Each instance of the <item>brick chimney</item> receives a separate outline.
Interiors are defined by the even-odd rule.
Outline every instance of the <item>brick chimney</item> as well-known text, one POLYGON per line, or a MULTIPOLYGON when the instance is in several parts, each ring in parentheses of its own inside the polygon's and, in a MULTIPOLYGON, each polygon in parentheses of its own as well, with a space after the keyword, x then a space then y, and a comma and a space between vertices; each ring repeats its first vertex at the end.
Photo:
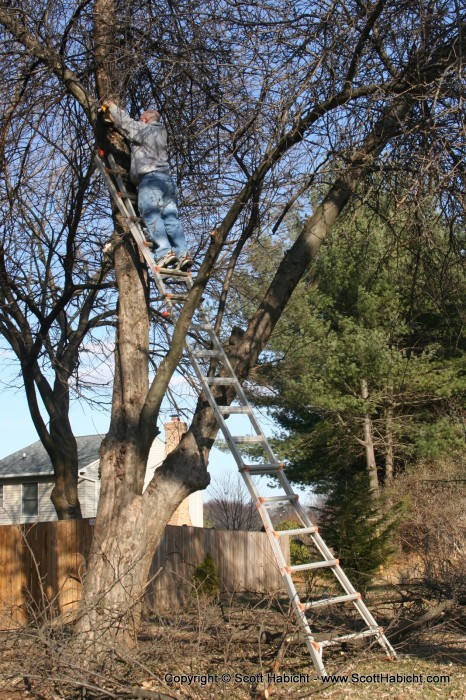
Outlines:
MULTIPOLYGON (((180 420, 180 418, 176 415, 171 415, 170 420, 164 424, 165 436, 165 451, 166 455, 170 454, 176 447, 185 433, 187 432, 187 424, 180 420)), ((171 525, 185 525, 192 526, 189 510, 188 496, 180 505, 174 513, 168 524, 171 525)))
POLYGON ((179 443, 182 437, 187 431, 187 424, 181 421, 177 415, 172 415, 169 420, 164 424, 165 436, 165 452, 166 456, 174 450, 179 443))

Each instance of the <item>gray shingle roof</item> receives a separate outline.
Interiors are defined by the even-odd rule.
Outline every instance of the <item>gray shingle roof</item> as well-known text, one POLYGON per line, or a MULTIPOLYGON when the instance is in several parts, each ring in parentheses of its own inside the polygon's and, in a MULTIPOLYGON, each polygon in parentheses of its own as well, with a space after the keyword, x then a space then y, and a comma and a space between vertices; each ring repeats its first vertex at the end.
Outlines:
MULTIPOLYGON (((49 457, 41 442, 38 441, 0 460, 0 479, 8 477, 17 477, 25 475, 40 475, 53 474, 53 468, 49 457)), ((104 435, 90 435, 76 438, 78 450, 78 469, 81 470, 99 457, 99 448, 104 435)))

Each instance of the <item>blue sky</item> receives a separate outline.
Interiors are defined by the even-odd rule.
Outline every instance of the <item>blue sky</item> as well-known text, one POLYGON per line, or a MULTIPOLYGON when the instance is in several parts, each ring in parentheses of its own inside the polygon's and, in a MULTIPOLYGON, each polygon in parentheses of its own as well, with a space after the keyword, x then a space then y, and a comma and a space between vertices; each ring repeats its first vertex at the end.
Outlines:
MULTIPOLYGON (((30 417, 23 390, 13 390, 2 387, 0 403, 0 459, 36 441, 38 437, 30 417)), ((71 411, 72 426, 76 435, 87 435, 99 433, 105 434, 108 428, 109 420, 109 415, 102 412, 92 411, 86 406, 74 401, 71 411)), ((227 474, 237 474, 237 467, 232 455, 228 452, 222 452, 215 448, 211 452, 209 470, 213 483, 227 474)), ((266 476, 261 481, 260 491, 261 495, 277 495, 276 491, 266 486, 266 476)), ((261 421, 263 428, 268 436, 271 432, 272 426, 267 420, 261 421)), ((311 498, 302 496, 300 501, 305 502, 311 498)), ((205 499, 209 499, 209 490, 207 490, 205 499)), ((241 429, 233 432, 241 433, 241 429)), ((163 434, 159 437, 164 438, 163 434)))
MULTIPOLYGON (((0 406, 0 459, 38 440, 38 437, 30 416, 23 389, 14 390, 2 387, 0 406)), ((87 405, 74 401, 71 410, 71 420, 75 435, 87 435, 99 433, 105 434, 109 424, 109 415, 98 411, 91 411, 87 405)), ((220 451, 214 448, 211 454, 209 469, 213 481, 219 479, 226 473, 237 473, 236 464, 231 454, 220 451)), ((276 493, 265 486, 261 490, 265 495, 276 493)), ((264 425, 265 432, 270 433, 270 426, 264 425)), ((159 437, 164 438, 163 434, 159 437)))
MULTIPOLYGON (((7 390, 3 386, 0 403, 0 459, 39 439, 30 416, 23 390, 7 390)), ((76 435, 86 435, 100 433, 105 434, 108 428, 109 420, 108 415, 98 412, 91 413, 88 409, 84 411, 82 406, 77 403, 72 407, 72 424, 76 435)))

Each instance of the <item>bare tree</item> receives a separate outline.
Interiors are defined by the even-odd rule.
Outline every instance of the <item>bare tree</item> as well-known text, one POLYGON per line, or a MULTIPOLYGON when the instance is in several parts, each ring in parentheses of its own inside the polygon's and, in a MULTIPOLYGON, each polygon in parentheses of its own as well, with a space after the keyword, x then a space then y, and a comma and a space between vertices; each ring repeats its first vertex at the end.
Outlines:
POLYGON ((240 476, 228 474, 219 479, 210 486, 211 499, 205 503, 204 509, 205 515, 209 522, 215 529, 232 530, 256 531, 261 529, 262 523, 256 507, 240 476))
POLYGON ((95 355, 100 346, 100 364, 105 362, 102 350, 106 340, 106 324, 114 317, 116 300, 110 289, 114 288, 109 261, 102 256, 101 234, 96 220, 102 215, 95 201, 100 184, 92 176, 92 166, 73 100, 67 99, 56 107, 56 95, 49 95, 44 84, 45 76, 36 76, 33 64, 27 62, 19 68, 13 87, 19 92, 15 103, 7 82, 3 89, 6 104, 10 98, 10 108, 3 120, 2 156, 3 164, 1 197, 3 214, 0 226, 0 333, 13 351, 19 367, 33 423, 53 465, 55 482, 51 497, 60 520, 81 517, 77 488, 78 474, 78 453, 69 417, 71 377, 78 381, 79 393, 91 382, 94 392, 98 387, 98 379, 90 382, 85 377, 92 371, 81 350, 87 337, 87 356, 95 355), (53 126, 60 115, 60 130, 53 126))
MULTIPOLYGON (((226 307, 231 274, 251 240, 279 221, 299 197, 317 183, 323 195, 273 273, 270 284, 243 333, 229 345, 229 357, 241 381, 246 379, 275 327, 293 291, 345 205, 374 169, 411 168, 419 187, 429 186, 445 193, 444 205, 455 209, 455 191, 463 179, 462 57, 465 49, 465 8, 445 2, 394 3, 353 0, 302 5, 285 0, 234 7, 222 2, 201 7, 187 3, 128 2, 124 7, 113 0, 94 0, 69 7, 60 1, 31 5, 24 0, 0 8, 0 21, 5 31, 3 50, 10 62, 32 61, 64 100, 74 97, 82 120, 92 126, 98 142, 127 164, 127 148, 115 134, 109 140, 99 126, 98 101, 109 97, 133 107, 151 100, 166 104, 191 224, 196 234, 201 261, 194 284, 173 331, 170 348, 149 382, 149 284, 137 250, 124 233, 124 223, 115 211, 115 277, 119 295, 111 426, 101 448, 102 490, 80 614, 75 630, 78 647, 93 661, 101 659, 117 637, 129 643, 138 627, 138 604, 144 592, 152 554, 168 519, 185 496, 209 484, 208 457, 218 429, 213 412, 201 395, 189 430, 143 491, 148 450, 157 431, 157 419, 168 384, 180 360, 189 323, 206 288, 220 294, 219 323, 226 307)), ((235 398, 226 386, 218 389, 217 402, 227 405, 235 398)))

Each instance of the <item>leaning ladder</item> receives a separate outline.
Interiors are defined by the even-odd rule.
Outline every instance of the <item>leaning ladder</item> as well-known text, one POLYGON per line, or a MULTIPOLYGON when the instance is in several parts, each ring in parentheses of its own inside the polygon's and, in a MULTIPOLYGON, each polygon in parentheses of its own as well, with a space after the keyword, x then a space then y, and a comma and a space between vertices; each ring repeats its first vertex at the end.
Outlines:
MULTIPOLYGON (((394 659, 396 655, 384 633, 353 586, 299 501, 299 497, 294 491, 284 472, 283 464, 279 462, 257 419, 222 345, 201 303, 191 323, 185 348, 201 388, 207 399, 253 500, 256 504, 261 517, 301 632, 316 669, 321 676, 326 675, 322 656, 324 648, 360 638, 373 637, 382 647, 389 658, 394 659), (306 614, 319 608, 351 602, 365 625, 364 629, 318 641, 312 632, 306 614), (344 591, 343 595, 302 602, 295 583, 296 574, 329 568, 344 591), (279 541, 284 536, 300 537, 309 543, 309 556, 311 560, 307 563, 289 566, 279 541), (290 508, 301 526, 292 530, 275 530, 273 509, 281 506, 290 508), (233 435, 225 420, 231 415, 242 415, 249 421, 249 435, 233 435), (260 496, 257 478, 264 476, 275 477, 282 493, 272 496, 260 496), (262 463, 247 464, 241 453, 241 446, 259 446, 262 453, 262 463), (216 397, 215 387, 228 387, 236 396, 235 405, 220 405, 216 397), (213 361, 220 370, 213 375, 208 365, 213 361)), ((94 160, 115 202, 153 275, 165 318, 175 322, 193 282, 190 273, 158 267, 151 253, 133 202, 136 197, 127 192, 124 181, 112 155, 108 156, 108 168, 98 154, 94 160)))

